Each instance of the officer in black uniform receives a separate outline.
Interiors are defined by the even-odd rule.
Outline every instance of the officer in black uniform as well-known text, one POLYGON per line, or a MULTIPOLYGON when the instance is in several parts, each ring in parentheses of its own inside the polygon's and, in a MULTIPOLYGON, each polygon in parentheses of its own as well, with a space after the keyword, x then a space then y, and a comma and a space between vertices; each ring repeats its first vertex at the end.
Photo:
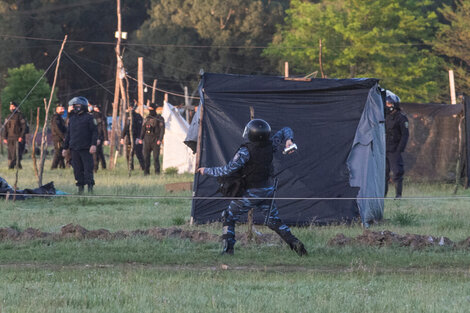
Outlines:
POLYGON ((96 173, 98 169, 100 161, 102 166, 102 169, 106 169, 106 162, 103 151, 103 145, 107 146, 109 143, 108 139, 107 122, 106 118, 100 110, 99 105, 93 105, 93 115, 97 123, 98 135, 97 145, 97 149, 95 154, 93 154, 94 164, 94 172, 96 173))
POLYGON ((51 169, 61 168, 65 168, 64 158, 62 154, 65 138, 67 128, 66 128, 64 119, 62 117, 65 109, 61 104, 57 104, 56 111, 52 118, 51 125, 52 138, 54 143, 54 154, 51 169))
POLYGON ((151 154, 153 151, 155 174, 160 174, 160 163, 159 159, 160 151, 160 147, 164 136, 165 128, 165 122, 162 116, 156 113, 157 107, 154 103, 149 108, 149 114, 146 118, 144 123, 142 129, 140 136, 140 143, 142 143, 143 141, 144 159, 145 164, 144 169, 144 175, 149 175, 150 172, 151 154))
POLYGON ((8 165, 11 170, 17 165, 17 158, 18 160, 18 168, 22 169, 21 161, 25 146, 25 136, 27 132, 27 122, 22 113, 19 111, 18 106, 15 102, 10 102, 10 110, 12 113, 6 120, 4 125, 4 129, 3 133, 4 143, 8 145, 8 165))
POLYGON ((385 196, 388 194, 388 186, 390 179, 394 182, 396 191, 395 198, 402 198, 404 168, 404 164, 402 156, 402 152, 405 150, 409 137, 408 120, 405 114, 401 110, 399 104, 401 99, 391 91, 387 90, 386 93, 386 120, 385 124, 386 128, 386 173, 385 196), (389 175, 391 171, 392 176, 389 175))
POLYGON ((249 141, 240 147, 230 162, 226 166, 207 168, 201 167, 196 171, 203 175, 208 175, 216 177, 220 177, 229 176, 235 173, 240 173, 244 178, 246 189, 242 199, 232 200, 227 210, 222 213, 223 225, 223 254, 233 254, 235 241, 235 222, 239 220, 239 216, 254 208, 262 211, 266 214, 270 214, 268 220, 268 227, 277 233, 289 246, 293 250, 300 256, 306 255, 307 251, 301 241, 293 235, 289 227, 281 221, 275 202, 271 205, 272 199, 268 199, 274 195, 274 187, 271 181, 273 154, 285 140, 285 147, 288 148, 294 145, 293 140, 293 131, 286 126, 271 137, 271 129, 269 124, 265 121, 261 119, 254 119, 246 125, 243 137, 249 141))
POLYGON ((65 157, 66 149, 70 149, 75 179, 79 194, 83 194, 84 189, 84 185, 88 185, 88 192, 92 194, 94 183, 95 185, 93 174, 93 159, 92 155, 96 152, 97 137, 98 138, 96 122, 94 119, 92 114, 87 112, 88 100, 84 97, 76 97, 69 101, 69 106, 73 106, 74 114, 70 117, 69 124, 66 135, 63 153, 65 157))
POLYGON ((143 120, 142 116, 138 113, 136 111, 137 106, 134 105, 129 107, 130 115, 127 119, 123 130, 121 135, 121 139, 120 143, 123 145, 126 144, 126 158, 129 166, 129 157, 130 159, 130 170, 134 170, 134 154, 136 155, 142 170, 144 169, 144 160, 142 152, 142 145, 139 141, 139 137, 142 127, 143 120), (134 149, 131 156, 131 138, 129 130, 130 128, 130 120, 132 117, 132 138, 134 142, 134 149))

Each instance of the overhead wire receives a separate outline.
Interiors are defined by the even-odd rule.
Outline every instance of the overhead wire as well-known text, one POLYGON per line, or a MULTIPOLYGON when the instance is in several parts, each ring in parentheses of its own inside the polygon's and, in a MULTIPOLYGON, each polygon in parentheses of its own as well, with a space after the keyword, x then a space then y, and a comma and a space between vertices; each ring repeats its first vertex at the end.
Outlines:
POLYGON ((114 96, 114 93, 112 92, 107 88, 99 82, 94 78, 86 71, 77 63, 70 57, 66 51, 63 51, 64 55, 74 64, 84 73, 96 83, 100 85, 103 89, 109 93, 114 96))
MULTIPOLYGON (((145 83, 142 84, 148 88, 154 89, 157 91, 158 91, 176 96, 181 97, 187 97, 183 94, 180 94, 162 89, 155 87, 155 88, 152 86, 145 83)), ((135 78, 127 74, 126 75, 127 77, 137 82, 139 81, 135 78)), ((187 96, 188 98, 193 99, 200 99, 200 97, 187 96)))
MULTIPOLYGON (((121 46, 132 46, 153 47, 158 48, 167 47, 178 48, 201 49, 265 49, 270 47, 266 45, 260 46, 252 46, 236 45, 232 46, 228 45, 193 45, 171 44, 156 44, 134 43, 124 42, 121 46)), ((48 38, 40 37, 20 36, 16 35, 0 34, 0 37, 30 40, 47 41, 61 42, 63 40, 48 38)), ((105 45, 115 45, 115 42, 96 41, 74 40, 70 40, 67 44, 82 44, 105 45)), ((425 43, 390 43, 383 45, 390 46, 400 47, 405 46, 429 46, 425 43)), ((308 48, 305 46, 279 46, 279 48, 284 49, 288 49, 295 50, 308 48)), ((331 46, 331 48, 339 48, 343 47, 346 48, 350 46, 344 45, 337 45, 335 46, 331 46)))

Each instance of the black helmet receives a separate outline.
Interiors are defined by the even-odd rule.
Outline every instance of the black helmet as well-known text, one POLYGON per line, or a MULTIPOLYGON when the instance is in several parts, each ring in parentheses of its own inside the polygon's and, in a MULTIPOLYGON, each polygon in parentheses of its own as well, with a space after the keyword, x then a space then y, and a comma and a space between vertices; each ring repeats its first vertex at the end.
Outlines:
POLYGON ((243 137, 243 138, 247 139, 252 142, 257 142, 269 140, 271 131, 271 128, 269 124, 265 121, 261 119, 253 119, 246 125, 244 130, 243 137))
POLYGON ((75 113, 85 112, 88 111, 88 104, 89 104, 88 100, 84 97, 80 96, 81 97, 75 97, 68 102, 69 106, 72 106, 75 113))

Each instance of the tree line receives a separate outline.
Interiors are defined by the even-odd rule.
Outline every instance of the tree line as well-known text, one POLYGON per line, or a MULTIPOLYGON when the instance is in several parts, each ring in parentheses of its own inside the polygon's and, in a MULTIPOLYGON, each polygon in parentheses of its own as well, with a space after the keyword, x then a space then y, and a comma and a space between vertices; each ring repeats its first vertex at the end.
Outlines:
MULTIPOLYGON (((304 76, 312 72, 317 77, 340 78, 361 77, 375 77, 381 79, 381 85, 396 92, 406 102, 449 102, 448 69, 454 69, 457 91, 470 93, 470 80, 468 73, 470 62, 470 2, 462 0, 422 1, 395 0, 184 0, 122 0, 123 30, 129 33, 128 39, 123 41, 123 58, 129 75, 137 77, 137 57, 144 57, 145 82, 149 83, 158 78, 158 87, 182 93, 185 85, 193 92, 198 85, 199 71, 240 74, 283 75, 283 63, 289 61, 291 75, 304 76)), ((116 24, 116 0, 15 0, 0 0, 0 89, 4 90, 12 68, 31 63, 38 69, 45 70, 56 57, 64 35, 68 34, 68 41, 57 84, 59 101, 63 102, 76 95, 84 95, 93 102, 111 106, 115 71, 114 35, 116 24)), ((8 101, 10 96, 2 91, 2 101, 8 101)), ((176 104, 183 102, 181 98, 169 98, 176 104)), ((47 81, 52 82, 52 72, 45 75, 47 81)), ((136 95, 136 87, 130 90, 131 95, 136 95)))

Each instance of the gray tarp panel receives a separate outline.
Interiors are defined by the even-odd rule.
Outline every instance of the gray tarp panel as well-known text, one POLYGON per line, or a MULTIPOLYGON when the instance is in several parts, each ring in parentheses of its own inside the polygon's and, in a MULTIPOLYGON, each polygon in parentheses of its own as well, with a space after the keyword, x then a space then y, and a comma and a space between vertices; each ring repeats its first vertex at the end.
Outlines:
POLYGON ((377 199, 358 199, 357 201, 360 211, 361 219, 365 226, 375 220, 381 220, 383 216, 384 200, 377 198, 382 198, 384 194, 385 184, 385 132, 383 102, 378 88, 372 88, 369 93, 355 136, 352 149, 348 159, 348 165, 350 172, 350 184, 354 187, 360 187, 358 198, 363 198, 365 197, 377 199))

